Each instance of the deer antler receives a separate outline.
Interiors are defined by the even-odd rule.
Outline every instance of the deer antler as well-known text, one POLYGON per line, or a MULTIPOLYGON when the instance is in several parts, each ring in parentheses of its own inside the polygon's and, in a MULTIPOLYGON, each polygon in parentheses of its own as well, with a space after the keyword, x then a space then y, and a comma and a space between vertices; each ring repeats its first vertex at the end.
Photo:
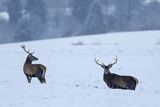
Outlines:
POLYGON ((30 54, 31 55, 35 53, 35 52, 30 53, 30 52, 25 49, 25 45, 20 45, 26 53, 30 54))
POLYGON ((102 61, 102 64, 98 63, 98 61, 100 60, 95 58, 96 65, 97 64, 101 66, 105 65, 102 61))
POLYGON ((109 65, 113 65, 117 63, 117 58, 118 60, 117 55, 115 59, 114 57, 115 62, 109 65))

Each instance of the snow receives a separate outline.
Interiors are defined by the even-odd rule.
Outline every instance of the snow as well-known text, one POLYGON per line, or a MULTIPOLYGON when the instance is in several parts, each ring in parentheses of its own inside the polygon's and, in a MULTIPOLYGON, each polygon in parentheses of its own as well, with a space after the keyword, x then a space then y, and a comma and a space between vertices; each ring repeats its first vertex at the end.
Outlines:
POLYGON ((4 12, 0 12, 0 21, 8 21, 9 20, 9 16, 8 12, 2 11, 4 12))
POLYGON ((155 1, 160 2, 160 0, 145 0, 146 3, 154 2, 155 1))
POLYGON ((0 45, 0 57, 1 61, 0 66, 0 107, 26 107, 30 106, 41 107, 106 107, 114 107, 159 107, 160 103, 160 80, 159 76, 160 72, 160 65, 159 67, 160 59, 160 31, 148 31, 144 32, 136 32, 116 33, 97 35, 57 39, 43 40, 39 41, 18 43, 10 44, 0 45), (106 65, 114 61, 114 56, 118 56, 118 60, 117 64, 112 67, 111 72, 123 75, 130 75, 136 77, 140 82, 137 86, 136 90, 134 91, 115 89, 114 90, 107 87, 102 78, 103 74, 102 68, 97 65, 94 61, 95 58, 99 58, 100 62, 104 62, 106 65), (27 49, 30 49, 30 51, 35 51, 35 56, 39 58, 39 60, 33 63, 41 63, 46 65, 47 69, 46 78, 47 82, 46 84, 42 84, 35 78, 32 79, 32 83, 28 84, 25 76, 22 69, 25 59, 27 55, 20 46, 21 44, 25 44, 27 49))

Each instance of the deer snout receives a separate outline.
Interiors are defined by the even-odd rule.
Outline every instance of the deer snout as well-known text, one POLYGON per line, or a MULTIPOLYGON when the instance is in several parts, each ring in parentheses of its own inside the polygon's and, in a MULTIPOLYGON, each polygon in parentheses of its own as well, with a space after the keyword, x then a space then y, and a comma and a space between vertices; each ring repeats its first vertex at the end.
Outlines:
POLYGON ((35 58, 36 62, 38 59, 39 58, 35 58))
POLYGON ((32 55, 32 60, 35 61, 39 60, 38 59, 37 57, 33 56, 32 55))

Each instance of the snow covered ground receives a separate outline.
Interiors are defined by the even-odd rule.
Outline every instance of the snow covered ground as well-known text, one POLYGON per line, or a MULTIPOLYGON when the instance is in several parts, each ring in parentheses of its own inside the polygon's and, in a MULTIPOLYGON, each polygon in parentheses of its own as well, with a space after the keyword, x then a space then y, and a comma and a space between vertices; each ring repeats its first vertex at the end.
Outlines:
POLYGON ((47 40, 20 43, 12 44, 0 45, 0 60, 1 58, 0 67, 0 107, 159 107, 160 105, 160 31, 149 31, 145 32, 135 32, 117 33, 98 35, 68 38, 47 40), (106 64, 114 61, 113 58, 118 55, 118 62, 112 67, 111 72, 124 75, 130 75, 136 77, 140 82, 137 86, 136 91, 120 90, 115 90, 108 88, 102 79, 103 73, 102 68, 95 64, 94 59, 98 58, 106 64), (30 49, 31 51, 35 51, 35 56, 39 57, 39 61, 33 63, 41 63, 47 66, 47 71, 46 76, 47 82, 46 84, 42 84, 35 78, 32 79, 32 83, 28 84, 25 76, 22 69, 25 59, 27 55, 20 46, 20 44, 25 44, 27 49, 31 48, 30 49))

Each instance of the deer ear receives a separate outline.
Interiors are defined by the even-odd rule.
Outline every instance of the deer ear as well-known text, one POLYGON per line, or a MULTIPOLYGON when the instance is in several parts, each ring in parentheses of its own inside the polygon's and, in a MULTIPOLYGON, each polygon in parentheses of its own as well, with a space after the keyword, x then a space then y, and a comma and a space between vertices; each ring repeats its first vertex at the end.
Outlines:
POLYGON ((102 68, 105 68, 105 65, 101 65, 102 68))
POLYGON ((112 66, 112 64, 109 64, 108 66, 109 70, 112 66))

